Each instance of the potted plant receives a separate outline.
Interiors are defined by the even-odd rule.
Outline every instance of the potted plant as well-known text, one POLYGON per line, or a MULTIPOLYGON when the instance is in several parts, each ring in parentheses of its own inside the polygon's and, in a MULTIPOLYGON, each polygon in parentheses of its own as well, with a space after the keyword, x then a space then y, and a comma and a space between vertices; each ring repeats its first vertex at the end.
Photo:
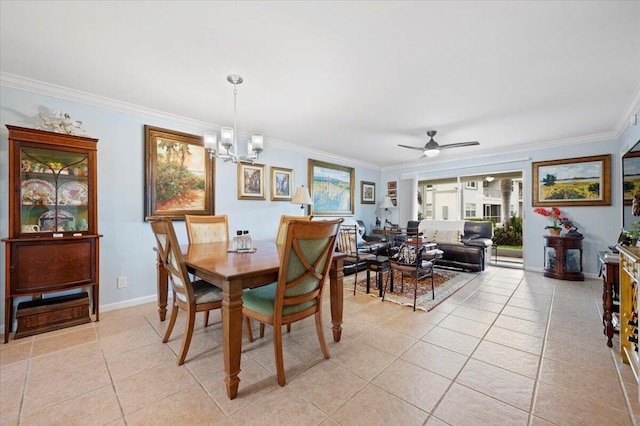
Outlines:
MULTIPOLYGON (((571 223, 568 217, 562 215, 562 213, 560 209, 556 207, 552 207, 548 209, 540 207, 534 208, 534 212, 543 216, 548 217, 552 221, 552 225, 545 226, 545 229, 548 229, 551 235, 560 235, 563 226, 568 223, 569 224, 571 223)), ((571 228, 570 224, 567 229, 571 228)))
POLYGON ((630 230, 625 230, 625 234, 630 238, 632 247, 635 247, 639 238, 640 238, 640 221, 636 221, 634 222, 633 222, 630 230))

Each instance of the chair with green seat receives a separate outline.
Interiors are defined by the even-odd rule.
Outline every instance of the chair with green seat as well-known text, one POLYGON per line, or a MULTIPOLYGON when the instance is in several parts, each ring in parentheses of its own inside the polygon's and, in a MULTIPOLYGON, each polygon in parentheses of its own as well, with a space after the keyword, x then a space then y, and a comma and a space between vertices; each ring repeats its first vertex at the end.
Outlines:
POLYGON ((177 361, 177 365, 183 365, 191 342, 197 312, 208 312, 213 309, 219 309, 222 305, 222 293, 219 288, 203 280, 191 281, 179 245, 172 222, 169 218, 150 220, 152 230, 156 239, 159 256, 162 261, 172 287, 173 295, 172 309, 169 323, 162 341, 166 343, 169 339, 176 321, 179 309, 183 309, 187 313, 187 317, 182 345, 177 361))
POLYGON ((278 384, 285 386, 285 377, 282 348, 282 326, 296 322, 311 316, 315 316, 316 330, 318 338, 324 357, 328 359, 330 357, 323 334, 322 317, 322 295, 323 285, 327 277, 336 243, 336 239, 342 219, 321 221, 293 220, 288 223, 283 246, 279 244, 280 264, 278 281, 268 285, 248 290, 243 293, 243 312, 247 328, 248 341, 253 341, 249 319, 254 319, 263 324, 270 324, 273 328, 273 338, 278 384))

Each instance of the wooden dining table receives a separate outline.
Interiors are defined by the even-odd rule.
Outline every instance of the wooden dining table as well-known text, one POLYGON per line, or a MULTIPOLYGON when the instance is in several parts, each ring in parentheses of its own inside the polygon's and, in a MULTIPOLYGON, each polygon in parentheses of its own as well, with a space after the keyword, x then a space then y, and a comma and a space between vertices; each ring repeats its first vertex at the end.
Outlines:
MULTIPOLYGON (((222 305, 223 349, 224 367, 226 376, 225 381, 228 398, 234 399, 238 392, 242 342, 242 289, 257 287, 277 281, 280 261, 279 246, 272 242, 253 241, 256 252, 248 253, 229 252, 229 242, 202 243, 181 246, 187 268, 201 279, 208 281, 222 289, 223 297, 222 305)), ((343 260, 344 254, 335 252, 333 256, 329 274, 330 303, 333 338, 336 343, 341 339, 343 307, 343 260)), ((160 320, 164 321, 166 317, 168 294, 168 276, 159 257, 157 263, 157 295, 160 320)))

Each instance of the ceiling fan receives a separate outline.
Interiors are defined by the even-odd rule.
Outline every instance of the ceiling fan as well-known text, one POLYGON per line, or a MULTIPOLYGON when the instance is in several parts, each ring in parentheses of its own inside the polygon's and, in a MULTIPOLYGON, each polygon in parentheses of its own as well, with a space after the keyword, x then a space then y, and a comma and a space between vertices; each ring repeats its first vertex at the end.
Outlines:
POLYGON ((410 146, 399 144, 398 146, 410 149, 418 150, 423 152, 423 156, 419 158, 430 157, 434 157, 438 155, 442 149, 454 148, 461 147, 479 145, 479 141, 472 141, 456 143, 444 145, 440 145, 432 138, 436 135, 437 131, 433 130, 428 130, 427 134, 431 139, 426 143, 424 147, 418 147, 410 146))

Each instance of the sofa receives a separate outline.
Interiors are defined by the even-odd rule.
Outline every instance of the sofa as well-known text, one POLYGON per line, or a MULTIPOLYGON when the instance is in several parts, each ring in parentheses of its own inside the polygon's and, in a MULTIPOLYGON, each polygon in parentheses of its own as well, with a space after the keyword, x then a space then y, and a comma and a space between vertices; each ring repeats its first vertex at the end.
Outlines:
POLYGON ((408 228, 417 228, 424 238, 437 244, 437 248, 443 251, 442 257, 435 262, 437 266, 457 268, 469 271, 483 271, 488 264, 490 257, 490 251, 493 244, 493 223, 489 221, 456 221, 434 220, 423 220, 408 222, 408 228))

